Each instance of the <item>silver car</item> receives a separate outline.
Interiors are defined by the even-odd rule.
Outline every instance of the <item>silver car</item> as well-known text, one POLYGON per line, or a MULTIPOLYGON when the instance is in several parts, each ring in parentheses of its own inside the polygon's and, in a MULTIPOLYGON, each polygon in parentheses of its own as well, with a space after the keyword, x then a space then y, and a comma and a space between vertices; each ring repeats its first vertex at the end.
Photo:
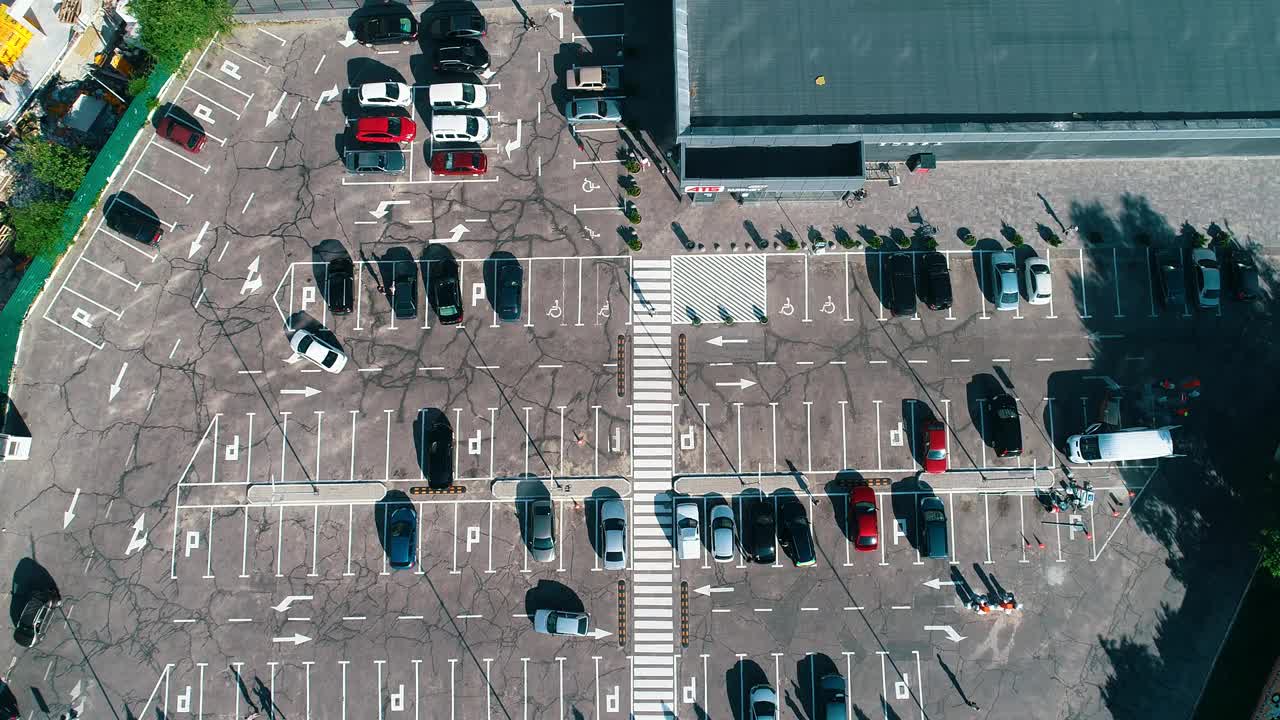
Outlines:
POLYGON ((605 570, 621 570, 626 568, 626 510, 623 501, 619 499, 612 499, 603 503, 600 511, 600 515, 603 527, 603 544, 604 566, 605 570))
POLYGON ((718 562, 731 562, 734 557, 734 550, 735 522, 732 508, 726 503, 713 508, 710 514, 711 547, 713 558, 718 562))
POLYGON ((1213 309, 1219 306, 1221 291, 1221 275, 1217 258, 1215 252, 1208 248, 1196 248, 1191 251, 1191 259, 1194 267, 1198 306, 1203 309, 1213 309))
POLYGON ((776 693, 768 684, 760 684, 751 688, 749 696, 750 716, 751 720, 777 720, 777 698, 776 693))
POLYGON ((572 636, 585 636, 589 634, 590 620, 588 613, 543 609, 535 611, 533 623, 535 631, 542 634, 572 636))
POLYGON ((677 555, 679 560, 699 559, 701 551, 698 504, 687 500, 676 505, 675 512, 675 529, 677 541, 677 555))
POLYGON ((530 551, 532 559, 537 562, 550 562, 555 560, 556 554, 555 547, 553 505, 550 499, 545 499, 534 500, 529 510, 530 536, 530 551))
POLYGON ((1019 292, 1016 265, 1014 255, 1006 251, 991 253, 991 265, 994 306, 997 311, 1012 311, 1018 309, 1019 299, 1019 292))
POLYGON ((566 118, 570 124, 592 123, 599 122, 620 122, 622 118, 620 105, 617 101, 602 99, 581 99, 569 101, 566 106, 566 118))
POLYGON ((1034 257, 1027 260, 1024 266, 1024 270, 1026 281, 1028 303, 1032 305, 1039 305, 1048 304, 1052 298, 1052 280, 1050 266, 1046 259, 1038 257, 1034 257))
POLYGON ((844 678, 836 673, 831 673, 824 676, 820 681, 823 706, 823 713, 819 720, 847 720, 848 703, 846 697, 846 684, 844 678))

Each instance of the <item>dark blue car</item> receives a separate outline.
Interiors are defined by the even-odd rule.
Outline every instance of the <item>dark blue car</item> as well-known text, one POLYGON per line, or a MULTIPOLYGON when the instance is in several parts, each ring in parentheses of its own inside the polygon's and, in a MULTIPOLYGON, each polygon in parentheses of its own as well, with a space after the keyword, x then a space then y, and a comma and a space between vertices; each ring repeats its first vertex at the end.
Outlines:
POLYGON ((386 534, 386 544, 389 566, 394 569, 407 569, 413 567, 416 559, 416 543, 417 515, 415 509, 411 506, 401 506, 392 511, 388 520, 386 534))

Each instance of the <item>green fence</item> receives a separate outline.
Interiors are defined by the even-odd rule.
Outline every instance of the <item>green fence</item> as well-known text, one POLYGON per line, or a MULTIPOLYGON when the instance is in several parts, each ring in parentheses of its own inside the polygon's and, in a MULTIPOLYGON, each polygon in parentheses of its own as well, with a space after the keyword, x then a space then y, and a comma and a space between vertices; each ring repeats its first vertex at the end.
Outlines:
POLYGON ((132 101, 109 139, 96 158, 74 196, 62 221, 62 230, 60 244, 47 254, 33 259, 8 302, 0 312, 0 391, 8 392, 21 328, 31 308, 38 298, 59 259, 67 251, 80 227, 96 205, 112 174, 124 158, 134 138, 147 121, 150 101, 157 96, 172 73, 158 69, 151 74, 146 90, 132 101))

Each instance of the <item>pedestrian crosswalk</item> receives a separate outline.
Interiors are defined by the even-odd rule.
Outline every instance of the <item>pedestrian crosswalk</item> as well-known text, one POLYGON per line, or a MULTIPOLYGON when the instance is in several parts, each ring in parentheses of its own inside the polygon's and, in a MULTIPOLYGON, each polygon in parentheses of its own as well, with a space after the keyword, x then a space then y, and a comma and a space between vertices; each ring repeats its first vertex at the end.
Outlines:
POLYGON ((632 574, 634 664, 637 677, 645 677, 632 688, 631 718, 661 720, 668 717, 675 706, 674 648, 675 634, 672 558, 670 546, 651 546, 640 539, 670 537, 672 521, 671 480, 673 473, 673 430, 672 419, 673 385, 671 369, 671 319, 672 260, 634 260, 631 280, 633 309, 632 341, 633 509, 635 544, 632 574))
POLYGON ((705 322, 724 322, 725 313, 735 321, 755 320, 757 307, 762 315, 767 310, 766 269, 767 260, 765 255, 683 255, 670 258, 671 293, 673 322, 677 324, 691 324, 694 316, 705 322))

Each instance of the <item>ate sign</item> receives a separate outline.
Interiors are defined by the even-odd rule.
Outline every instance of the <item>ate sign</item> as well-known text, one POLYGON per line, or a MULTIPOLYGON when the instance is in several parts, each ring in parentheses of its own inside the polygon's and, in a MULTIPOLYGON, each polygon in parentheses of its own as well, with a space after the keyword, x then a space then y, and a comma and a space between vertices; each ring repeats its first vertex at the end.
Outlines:
POLYGON ((687 193, 717 193, 725 191, 725 186, 721 185, 696 185, 694 186, 685 186, 684 191, 687 193))

